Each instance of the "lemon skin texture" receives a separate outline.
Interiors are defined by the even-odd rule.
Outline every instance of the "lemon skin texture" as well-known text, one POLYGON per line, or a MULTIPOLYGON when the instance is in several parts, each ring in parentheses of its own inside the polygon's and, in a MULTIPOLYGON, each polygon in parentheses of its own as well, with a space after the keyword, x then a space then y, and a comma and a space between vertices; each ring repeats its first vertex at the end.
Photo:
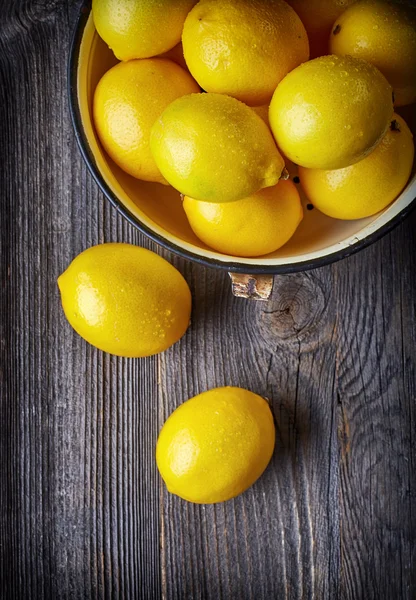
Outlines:
POLYGON ((295 11, 283 0, 220 0, 202 0, 191 11, 186 18, 182 38, 185 59, 191 73, 205 91, 230 95, 252 106, 260 105, 269 102, 278 83, 292 69, 309 59, 309 42, 304 26, 295 11))
POLYGON ((152 59, 135 60, 118 64, 105 73, 96 87, 93 103, 93 114, 96 130, 103 147, 111 158, 126 172, 139 179, 167 184, 156 165, 150 149, 150 131, 155 121, 172 101, 183 95, 199 91, 199 87, 188 72, 172 61, 167 59, 156 58, 152 59))
POLYGON ((360 0, 348 8, 338 19, 334 24, 330 38, 330 52, 341 56, 349 55, 364 59, 373 64, 383 73, 393 88, 395 99, 395 107, 410 104, 416 101, 416 6, 412 7, 382 0, 360 0))
POLYGON ((373 152, 361 161, 349 167, 339 170, 330 171, 299 168, 300 181, 306 194, 315 207, 330 217, 347 220, 367 217, 375 214, 387 207, 401 192, 405 187, 411 173, 414 156, 414 146, 412 134, 405 122, 399 115, 395 114, 391 126, 380 143, 373 152))
POLYGON ((158 438, 156 450, 156 458, 158 469, 170 492, 193 503, 216 503, 228 500, 242 493, 256 481, 266 468, 273 453, 275 441, 275 430, 272 413, 266 401, 261 397, 247 390, 235 387, 222 387, 207 391, 185 402, 171 414, 165 423, 158 438))
POLYGON ((351 165, 365 157, 379 142, 388 128, 393 113, 392 88, 377 68, 363 60, 350 57, 339 57, 331 55, 318 58, 302 65, 287 75, 277 88, 271 102, 269 112, 270 125, 278 145, 284 154, 295 163, 308 168, 337 169, 351 165))
POLYGON ((269 129, 262 119, 250 108, 238 100, 225 95, 207 93, 184 96, 170 104, 153 126, 151 134, 151 149, 157 165, 164 178, 178 191, 195 199, 216 202, 226 202, 242 199, 264 187, 275 185, 282 174, 284 163, 269 129))
POLYGON ((287 0, 288 4, 295 10, 301 19, 304 25, 308 35, 310 46, 310 58, 312 59, 329 53, 328 50, 329 38, 333 23, 355 0, 287 0))
POLYGON ((303 217, 303 212, 298 192, 295 185, 289 180, 285 181, 281 180, 276 186, 266 188, 247 198, 231 203, 214 203, 204 202, 185 197, 183 204, 190 225, 197 237, 210 247, 220 252, 234 256, 249 257, 259 256, 273 252, 282 246, 292 237, 303 217))
POLYGON ((195 3, 195 0, 92 0, 92 13, 95 26, 100 36, 108 45, 119 60, 127 61, 132 59, 153 57, 169 50, 179 43, 185 18, 195 3))
POLYGON ((91 344, 106 352, 124 357, 143 357, 162 352, 181 338, 189 325, 191 306, 191 295, 188 285, 180 273, 164 259, 150 251, 133 245, 118 243, 109 243, 91 247, 77 256, 58 280, 62 304, 67 319, 78 334, 91 344))

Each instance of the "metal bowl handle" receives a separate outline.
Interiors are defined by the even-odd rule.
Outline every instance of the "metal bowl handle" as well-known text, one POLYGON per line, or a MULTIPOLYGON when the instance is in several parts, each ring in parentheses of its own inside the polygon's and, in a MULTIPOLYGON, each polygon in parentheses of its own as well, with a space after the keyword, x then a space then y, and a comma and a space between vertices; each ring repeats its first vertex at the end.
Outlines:
POLYGON ((262 301, 267 301, 270 297, 272 292, 274 279, 272 275, 258 275, 242 274, 229 272, 232 286, 232 292, 234 296, 262 301))

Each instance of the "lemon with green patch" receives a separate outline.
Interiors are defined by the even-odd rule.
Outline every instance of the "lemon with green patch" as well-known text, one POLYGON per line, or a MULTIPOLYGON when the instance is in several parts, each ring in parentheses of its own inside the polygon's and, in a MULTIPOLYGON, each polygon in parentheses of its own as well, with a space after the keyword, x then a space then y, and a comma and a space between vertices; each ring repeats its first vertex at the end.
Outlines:
POLYGON ((162 175, 172 186, 183 194, 199 200, 215 202, 227 202, 241 199, 263 188, 275 185, 279 181, 284 167, 284 163, 269 129, 262 119, 249 107, 232 97, 219 94, 208 93, 187 95, 171 103, 153 125, 150 144, 154 159, 162 175))
POLYGON ((308 168, 335 169, 346 167, 362 159, 374 149, 388 129, 393 112, 392 89, 389 83, 378 69, 366 61, 351 57, 340 57, 331 55, 314 59, 298 67, 288 74, 278 86, 273 96, 269 110, 270 125, 278 145, 284 154, 295 163, 308 168))

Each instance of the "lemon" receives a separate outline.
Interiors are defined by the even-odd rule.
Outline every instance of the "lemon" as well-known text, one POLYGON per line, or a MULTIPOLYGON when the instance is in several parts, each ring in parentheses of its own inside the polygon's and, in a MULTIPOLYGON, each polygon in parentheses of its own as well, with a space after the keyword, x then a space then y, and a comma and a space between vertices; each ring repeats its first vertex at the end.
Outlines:
POLYGON ((215 503, 225 501, 243 492, 257 480, 268 465, 274 449, 275 431, 272 413, 266 401, 256 394, 244 389, 235 387, 223 387, 210 390, 194 397, 184 403, 172 413, 165 423, 159 435, 156 450, 156 458, 158 469, 170 492, 188 501, 198 503, 215 503))
POLYGON ((290 180, 278 182, 276 186, 264 189, 249 197, 235 202, 227 203, 216 203, 204 202, 185 197, 183 205, 191 227, 198 238, 212 248, 220 252, 236 256, 249 257, 259 256, 273 252, 285 244, 292 236, 303 217, 303 213, 299 195, 295 186, 290 180))
POLYGON ((363 60, 349 57, 339 57, 331 55, 315 59, 298 67, 286 76, 277 88, 270 105, 269 117, 272 130, 278 145, 286 156, 295 163, 308 168, 336 169, 348 166, 362 159, 378 144, 388 127, 393 113, 392 90, 386 79, 377 68, 363 60))
POLYGON ((414 146, 411 132, 403 119, 395 113, 390 128, 374 151, 361 161, 349 167, 338 170, 315 170, 299 168, 299 174, 302 186, 311 202, 322 212, 332 217, 340 219, 356 219, 370 216, 380 211, 390 204, 400 193, 405 186, 411 173, 414 155, 414 146))
POLYGON ((163 351, 180 339, 189 325, 191 305, 191 295, 187 283, 179 272, 165 260, 151 251, 133 245, 118 243, 108 243, 91 247, 76 257, 58 280, 63 309, 69 322, 78 334, 97 348, 118 356, 137 357, 149 356, 163 351))
POLYGON ((109 46, 119 60, 125 61, 136 58, 149 58, 170 50, 180 41, 184 22, 187 15, 195 3, 195 0, 92 0, 92 13, 95 26, 100 36, 109 46))
POLYGON ((95 127, 103 147, 109 155, 123 170, 137 178, 167 184, 157 167, 150 150, 150 133, 152 125, 170 103, 182 95, 200 91, 199 87, 187 71, 171 60, 158 58, 135 60, 118 64, 105 73, 99 82, 94 94, 93 111, 95 127))
POLYGON ((252 107, 252 109, 257 115, 261 117, 261 118, 270 129, 269 118, 269 104, 265 104, 265 105, 256 106, 252 107))
POLYGON ((347 9, 334 24, 330 38, 330 49, 333 54, 342 55, 349 55, 364 59, 375 65, 385 76, 393 87, 395 98, 395 105, 399 106, 412 103, 416 100, 416 8, 383 0, 359 0, 347 9))
POLYGON ((252 106, 268 103, 278 83, 288 72, 309 58, 309 46, 307 34, 301 21, 293 9, 283 0, 254 0, 221 0, 202 0, 190 12, 185 21, 182 38, 185 59, 190 71, 203 89, 209 92, 228 94, 252 106))
POLYGON ((265 187, 275 185, 281 176, 284 164, 270 131, 261 118, 250 108, 234 98, 224 95, 208 93, 184 96, 170 104, 153 126, 151 134, 151 149, 157 165, 164 178, 175 188, 182 193, 199 200, 218 202, 225 202, 241 199, 265 187))
POLYGON ((287 0, 288 4, 293 7, 303 22, 309 38, 311 59, 328 54, 328 45, 331 29, 334 22, 345 9, 356 0, 287 0))

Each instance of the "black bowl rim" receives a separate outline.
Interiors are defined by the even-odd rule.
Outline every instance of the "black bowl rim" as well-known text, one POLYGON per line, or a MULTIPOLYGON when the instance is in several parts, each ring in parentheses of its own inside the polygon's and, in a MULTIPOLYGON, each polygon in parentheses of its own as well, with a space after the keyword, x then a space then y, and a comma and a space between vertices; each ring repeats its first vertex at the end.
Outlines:
POLYGON ((207 267, 218 268, 230 272, 252 274, 263 274, 268 275, 293 273, 313 269, 331 264, 349 256, 367 247, 378 240, 394 228, 405 219, 416 206, 416 197, 404 209, 388 222, 371 234, 351 245, 327 255, 307 261, 277 265, 262 265, 227 262, 207 257, 203 257, 179 246, 161 236, 139 221, 121 202, 105 182, 96 163, 95 159, 82 126, 82 122, 78 99, 78 87, 77 83, 79 54, 84 31, 91 8, 91 2, 87 1, 81 8, 79 16, 76 23, 70 48, 67 74, 69 106, 72 123, 78 145, 89 170, 101 190, 110 202, 127 221, 152 240, 164 248, 182 257, 207 267))

